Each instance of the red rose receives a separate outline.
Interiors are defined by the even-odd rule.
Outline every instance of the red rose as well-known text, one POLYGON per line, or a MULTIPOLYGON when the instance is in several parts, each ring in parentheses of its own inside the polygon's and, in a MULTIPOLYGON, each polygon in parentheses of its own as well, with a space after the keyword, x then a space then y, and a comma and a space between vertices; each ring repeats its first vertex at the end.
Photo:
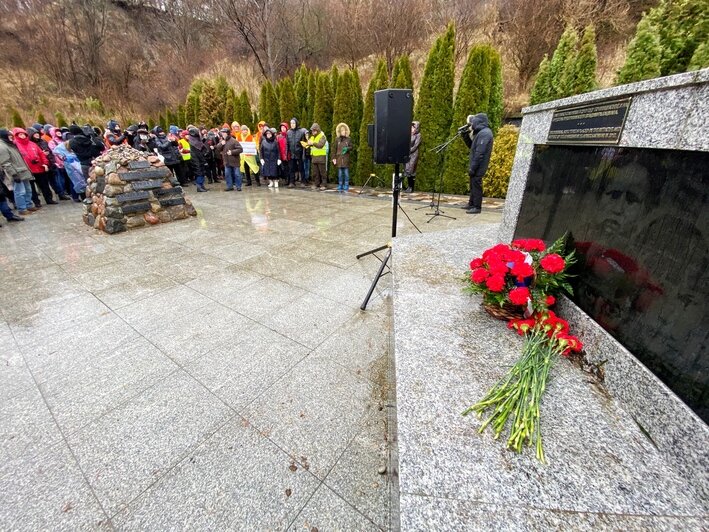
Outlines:
POLYGON ((523 263, 516 263, 511 270, 511 274, 515 276, 520 283, 525 279, 534 275, 534 270, 529 264, 523 263))
POLYGON ((526 305, 530 297, 530 293, 527 287, 520 287, 514 289, 509 292, 509 301, 515 305, 526 305))
POLYGON ((551 295, 547 295, 549 296, 546 296, 545 301, 546 305, 549 306, 549 307, 554 305, 556 301, 555 297, 551 295))
POLYGON ((483 260, 480 258, 476 258, 471 261, 470 265, 470 269, 473 270, 477 268, 480 268, 483 264, 483 260))
POLYGON ((500 292, 504 289, 505 285, 505 280, 503 275, 495 274, 486 279, 486 285, 488 289, 494 292, 500 292))
POLYGON ((472 271, 471 279, 475 284, 480 284, 486 280, 490 275, 489 271, 483 268, 478 268, 472 271))
POLYGON ((553 253, 545 256, 540 260, 540 264, 544 270, 552 274, 555 274, 563 271, 566 265, 564 259, 557 254, 553 253))

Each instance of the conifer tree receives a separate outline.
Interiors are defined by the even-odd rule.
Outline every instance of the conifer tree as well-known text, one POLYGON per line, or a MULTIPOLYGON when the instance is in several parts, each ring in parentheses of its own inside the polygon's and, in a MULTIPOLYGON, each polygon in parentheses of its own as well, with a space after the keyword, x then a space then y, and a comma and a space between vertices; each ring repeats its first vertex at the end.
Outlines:
POLYGON ((234 118, 236 111, 238 103, 238 98, 233 87, 229 86, 227 90, 226 98, 224 102, 224 110, 222 118, 222 122, 230 125, 234 118))
POLYGON ((269 79, 262 85, 259 100, 259 118, 267 123, 271 127, 275 127, 274 123, 277 127, 279 114, 279 107, 274 88, 269 79))
POLYGON ((503 83, 502 72, 502 66, 500 54, 496 49, 490 47, 488 51, 490 55, 490 67, 491 71, 490 75, 491 81, 490 92, 490 96, 487 113, 491 130, 495 133, 501 127, 504 111, 503 83))
POLYGON ((349 123, 353 149, 350 156, 350 172, 353 173, 356 169, 358 156, 360 128, 361 124, 363 103, 362 92, 358 71, 355 68, 350 70, 350 92, 352 99, 352 114, 351 123, 349 123))
MULTIPOLYGON (((492 51, 488 45, 480 45, 471 47, 461 78, 455 100, 452 123, 448 132, 449 136, 456 134, 457 128, 466 123, 468 114, 488 113, 492 83, 492 51)), ((445 155, 444 180, 444 190, 449 193, 462 194, 468 192, 469 182, 467 171, 469 152, 466 144, 461 140, 455 141, 449 146, 445 155)))
POLYGON ((248 94, 244 88, 241 93, 239 97, 238 104, 236 111, 236 116, 231 120, 233 121, 235 120, 241 124, 249 124, 253 119, 253 114, 251 106, 249 99, 248 94))
POLYGON ((590 23, 584 30, 580 43, 580 47, 576 57, 576 62, 573 69, 573 74, 570 83, 570 95, 580 94, 592 91, 597 88, 597 79, 596 74, 597 62, 596 37, 594 25, 590 23))
POLYGON ((149 117, 148 122, 148 129, 151 130, 156 126, 155 119, 154 121, 153 117, 149 117))
POLYGON ((13 127, 17 127, 24 128, 24 121, 18 110, 16 108, 12 108, 11 111, 11 119, 13 127))
POLYGON ((400 66, 400 58, 395 58, 394 63, 389 83, 389 88, 404 88, 396 86, 396 81, 399 76, 400 66))
POLYGON ((47 124, 47 121, 43 113, 41 112, 40 112, 37 117, 37 122, 43 125, 47 124))
MULTIPOLYGON (((295 91, 296 107, 295 117, 302 123, 306 117, 308 104, 308 86, 309 72, 306 66, 303 63, 296 73, 295 91)), ((287 117, 288 120, 293 117, 287 117)))
POLYGON ((185 114, 186 122, 195 125, 199 122, 200 112, 199 108, 200 104, 200 96, 205 83, 205 79, 196 79, 192 83, 188 92, 185 104, 185 114))
POLYGON ((697 47, 709 40, 709 0, 661 0, 658 6, 650 10, 648 16, 658 35, 661 49, 660 70, 662 76, 683 72, 687 70, 697 47))
POLYGON ((328 141, 332 143, 331 133, 332 129, 333 105, 333 98, 331 90, 331 77, 326 73, 321 73, 318 77, 317 83, 315 103, 313 118, 313 122, 318 123, 321 129, 326 136, 328 141))
POLYGON ((165 127, 163 126, 164 122, 164 118, 162 113, 159 113, 158 116, 156 125, 160 127, 164 130, 165 130, 165 127))
POLYGON ((447 139, 451 126, 453 111, 454 59, 455 34, 452 23, 445 33, 439 37, 429 55, 416 104, 416 117, 420 122, 422 141, 419 150, 419 160, 417 172, 417 189, 422 190, 431 190, 443 170, 439 156, 430 150, 447 139))
POLYGON ((187 124, 187 116, 185 107, 183 104, 179 104, 177 111, 177 116, 178 120, 176 125, 181 129, 185 128, 187 124))
POLYGON ((567 71, 573 67, 573 61, 569 61, 570 57, 575 57, 578 38, 577 33, 573 27, 568 26, 561 37, 550 62, 549 70, 550 88, 550 100, 564 97, 566 93, 566 88, 565 84, 568 77, 567 71))
POLYGON ((333 93, 333 98, 336 93, 340 74, 337 67, 334 63, 330 72, 331 90, 332 95, 333 93))
POLYGON ((65 117, 62 112, 58 111, 55 114, 55 119, 57 128, 58 127, 67 127, 68 125, 67 121, 65 117))
POLYGON ((217 97, 223 106, 227 99, 229 92, 231 88, 225 77, 222 75, 218 75, 213 82, 214 87, 216 91, 217 97))
POLYGON ((318 71, 311 70, 309 74, 308 81, 307 112, 302 126, 309 129, 313 121, 315 102, 317 87, 318 71))
POLYGON ((696 49, 693 55, 688 67, 688 71, 698 70, 709 67, 709 42, 704 42, 699 45, 696 49))
POLYGON ((661 51, 660 40, 655 27, 653 26, 649 17, 644 16, 638 24, 635 36, 629 44, 625 63, 618 73, 617 82, 623 84, 654 78, 660 76, 660 69, 661 51))
POLYGON ((199 124, 209 128, 221 125, 223 120, 224 106, 223 101, 220 101, 217 95, 217 91, 215 85, 208 81, 203 84, 199 102, 199 124))
MULTIPOLYGON (((295 89, 290 78, 286 77, 283 81, 279 103, 280 117, 280 121, 283 122, 289 123, 291 119, 296 116, 297 108, 297 103, 295 89)), ((272 126, 278 128, 278 125, 272 126)))
POLYGON ((413 79, 409 57, 408 55, 402 55, 399 59, 399 71, 395 80, 394 83, 397 88, 404 88, 413 89, 413 79))
POLYGON ((386 62, 381 58, 378 63, 376 71, 368 86, 366 95, 363 102, 363 112, 360 124, 359 131, 356 172, 351 182, 362 185, 374 171, 373 156, 372 150, 367 141, 367 126, 374 123, 374 93, 378 90, 388 87, 388 78, 386 66, 386 62))
POLYGON ((534 105, 551 100, 550 69, 550 62, 546 53, 540 64, 530 96, 530 104, 534 105))

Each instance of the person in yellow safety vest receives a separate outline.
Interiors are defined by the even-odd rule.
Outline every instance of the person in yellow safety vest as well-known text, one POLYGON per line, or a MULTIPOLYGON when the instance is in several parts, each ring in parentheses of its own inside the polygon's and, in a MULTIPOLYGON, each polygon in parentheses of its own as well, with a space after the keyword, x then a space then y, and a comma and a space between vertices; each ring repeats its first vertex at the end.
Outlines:
POLYGON ((189 142, 187 139, 187 130, 180 131, 180 137, 178 141, 178 150, 181 155, 182 160, 181 163, 181 169, 177 178, 181 178, 180 183, 183 186, 189 186, 189 181, 192 175, 190 159, 191 161, 191 150, 189 142))
POLYGON ((311 178, 313 181, 313 187, 317 187, 321 190, 325 190, 327 182, 326 164, 327 154, 327 150, 326 146, 327 140, 318 123, 314 123, 311 127, 311 137, 307 140, 310 147, 312 160, 311 167, 311 178))
MULTIPOLYGON (((240 164, 240 169, 246 180, 246 186, 252 186, 252 181, 251 177, 253 176, 257 186, 261 186, 259 176, 259 168, 255 154, 250 154, 246 155, 242 153, 240 164)), ((245 124, 241 126, 241 134, 238 140, 243 144, 245 142, 255 142, 253 136, 248 128, 245 124)), ((258 148, 256 145, 256 149, 258 152, 258 148)))

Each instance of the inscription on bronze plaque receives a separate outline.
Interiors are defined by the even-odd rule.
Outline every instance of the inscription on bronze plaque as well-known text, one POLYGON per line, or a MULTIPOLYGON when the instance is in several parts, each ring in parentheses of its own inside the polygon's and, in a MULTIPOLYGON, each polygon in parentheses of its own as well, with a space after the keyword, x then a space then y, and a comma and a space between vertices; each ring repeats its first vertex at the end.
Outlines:
POLYGON ((571 145, 575 144, 594 145, 618 145, 632 99, 632 97, 625 98, 585 105, 555 109, 546 144, 564 144, 571 145))

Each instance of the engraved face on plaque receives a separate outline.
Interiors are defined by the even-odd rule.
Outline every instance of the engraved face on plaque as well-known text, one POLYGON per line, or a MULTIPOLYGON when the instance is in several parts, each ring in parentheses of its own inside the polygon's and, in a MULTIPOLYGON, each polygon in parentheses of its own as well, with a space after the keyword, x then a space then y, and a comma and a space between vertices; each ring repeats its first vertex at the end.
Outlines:
POLYGON ((625 346, 705 419, 709 419, 709 327, 709 207, 709 153, 634 148, 571 146, 536 146, 515 234, 515 238, 540 237, 550 242, 569 230, 580 258, 574 300, 578 305, 625 346))

